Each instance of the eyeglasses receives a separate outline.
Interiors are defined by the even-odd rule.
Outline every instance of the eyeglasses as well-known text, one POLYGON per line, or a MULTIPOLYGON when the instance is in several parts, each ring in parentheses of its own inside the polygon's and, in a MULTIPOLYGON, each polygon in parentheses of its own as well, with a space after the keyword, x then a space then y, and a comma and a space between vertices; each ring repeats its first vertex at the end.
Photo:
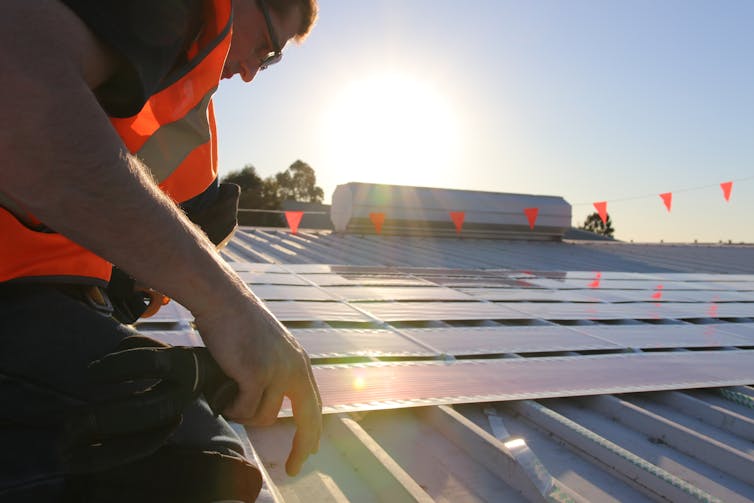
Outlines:
POLYGON ((267 54, 262 60, 259 65, 259 69, 263 70, 274 64, 278 63, 282 58, 282 49, 273 25, 267 4, 264 0, 257 0, 259 7, 263 14, 266 24, 270 40, 272 44, 272 51, 267 54))

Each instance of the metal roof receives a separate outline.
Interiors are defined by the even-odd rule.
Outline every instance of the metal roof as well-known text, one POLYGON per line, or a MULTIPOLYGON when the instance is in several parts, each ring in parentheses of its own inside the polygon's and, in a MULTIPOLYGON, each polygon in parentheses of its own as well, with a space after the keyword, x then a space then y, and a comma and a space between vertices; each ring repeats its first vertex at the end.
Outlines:
MULTIPOLYGON (((285 477, 284 464, 294 429, 288 403, 274 427, 247 429, 273 500, 287 501, 754 501, 754 294, 754 246, 737 245, 648 245, 611 242, 533 242, 480 239, 342 235, 325 232, 242 228, 223 254, 241 276, 310 353, 325 405, 325 429, 320 451, 296 478, 285 477)), ((140 323, 139 328, 174 343, 200 344, 189 312, 172 302, 156 316, 140 323)))
POLYGON ((754 272, 754 245, 734 244, 638 244, 618 242, 585 241, 541 242, 537 241, 395 236, 338 234, 327 231, 313 231, 301 230, 294 235, 284 229, 258 228, 241 228, 224 253, 228 260, 265 263, 405 266, 474 269, 504 268, 517 270, 568 271, 666 272, 741 274, 754 272))

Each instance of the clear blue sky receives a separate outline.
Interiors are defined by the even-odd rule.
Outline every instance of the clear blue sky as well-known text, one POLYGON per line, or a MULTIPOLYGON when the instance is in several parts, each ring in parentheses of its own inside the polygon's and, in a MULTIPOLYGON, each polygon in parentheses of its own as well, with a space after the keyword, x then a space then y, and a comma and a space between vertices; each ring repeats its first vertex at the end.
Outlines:
POLYGON ((283 62, 259 74, 253 83, 245 85, 238 77, 222 83, 215 99, 220 135, 221 175, 252 163, 263 177, 282 171, 298 158, 312 165, 328 202, 336 185, 353 181, 388 183, 562 196, 573 205, 573 224, 581 224, 595 201, 606 201, 620 240, 685 242, 754 241, 754 0, 572 0, 568 1, 438 0, 320 0, 320 20, 303 46, 288 45, 283 62), (735 180, 730 203, 725 203, 718 183, 735 180), (673 210, 668 214, 658 194, 673 191, 673 210))

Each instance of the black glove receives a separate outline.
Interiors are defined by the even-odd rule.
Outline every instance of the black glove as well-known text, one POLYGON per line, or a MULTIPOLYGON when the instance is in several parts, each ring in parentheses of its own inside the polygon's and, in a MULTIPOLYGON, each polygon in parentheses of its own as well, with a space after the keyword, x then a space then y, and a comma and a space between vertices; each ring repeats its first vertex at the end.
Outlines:
POLYGON ((238 207, 241 190, 237 184, 231 183, 220 183, 212 204, 206 205, 199 208, 184 208, 190 220, 201 228, 215 246, 220 246, 228 241, 237 227, 237 221, 238 207))
POLYGON ((117 351, 89 364, 92 379, 102 382, 136 382, 145 384, 129 395, 78 410, 67 422, 62 443, 62 456, 66 471, 72 473, 102 470, 127 461, 138 459, 155 451, 169 438, 180 424, 184 408, 201 395, 205 397, 215 416, 231 403, 238 391, 237 384, 223 373, 206 348, 168 346, 147 337, 137 335, 128 337, 121 342, 117 351))

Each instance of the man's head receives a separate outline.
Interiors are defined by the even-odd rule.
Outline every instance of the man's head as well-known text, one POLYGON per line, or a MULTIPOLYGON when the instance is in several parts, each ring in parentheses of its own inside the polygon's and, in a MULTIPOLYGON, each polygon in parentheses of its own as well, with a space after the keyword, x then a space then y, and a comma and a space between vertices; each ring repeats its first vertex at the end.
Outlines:
POLYGON ((278 61, 282 55, 282 49, 291 38, 299 43, 305 39, 313 26, 317 16, 317 0, 233 0, 233 32, 231 44, 222 75, 223 78, 229 78, 238 73, 245 82, 250 82, 258 71, 278 61))

